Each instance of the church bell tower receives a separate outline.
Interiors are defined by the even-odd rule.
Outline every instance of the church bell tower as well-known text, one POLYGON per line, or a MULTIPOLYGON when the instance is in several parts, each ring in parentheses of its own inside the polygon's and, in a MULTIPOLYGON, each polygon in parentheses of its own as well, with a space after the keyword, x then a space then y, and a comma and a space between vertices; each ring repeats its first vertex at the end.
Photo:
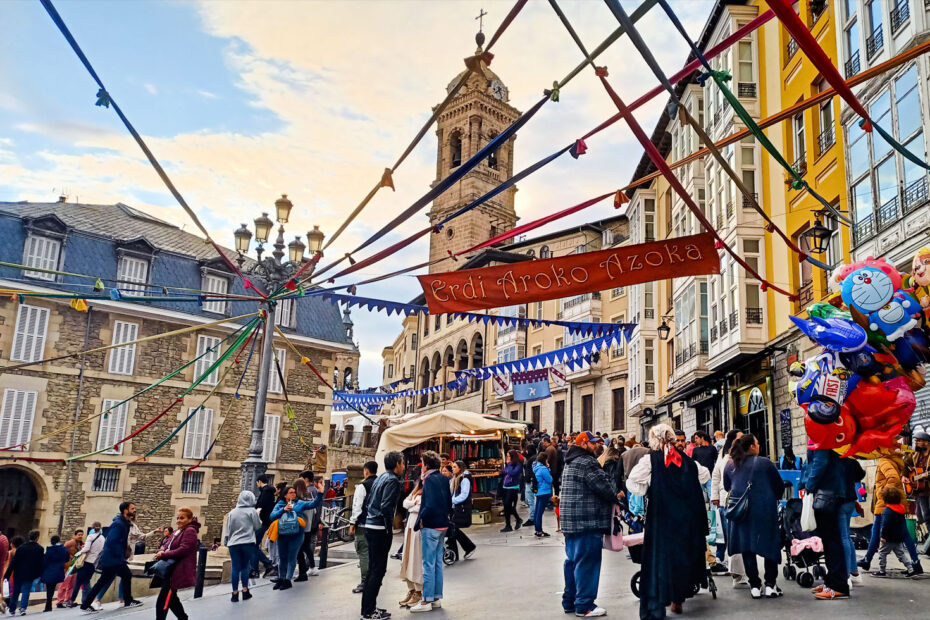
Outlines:
MULTIPOLYGON (((467 69, 455 77, 446 88, 448 93, 467 74, 467 80, 456 96, 437 119, 437 171, 435 185, 470 158, 519 117, 522 113, 510 105, 508 89, 482 58, 484 34, 480 31, 476 37, 478 45, 475 57, 469 60, 472 69, 467 69)), ((441 231, 430 235, 430 261, 468 248, 513 228, 518 220, 514 206, 516 187, 512 187, 444 225, 441 231)), ((513 175, 514 137, 508 140, 433 202, 429 215, 431 224, 436 224, 448 215, 485 194, 513 175)), ((430 271, 449 271, 455 268, 449 261, 430 266, 430 271)))

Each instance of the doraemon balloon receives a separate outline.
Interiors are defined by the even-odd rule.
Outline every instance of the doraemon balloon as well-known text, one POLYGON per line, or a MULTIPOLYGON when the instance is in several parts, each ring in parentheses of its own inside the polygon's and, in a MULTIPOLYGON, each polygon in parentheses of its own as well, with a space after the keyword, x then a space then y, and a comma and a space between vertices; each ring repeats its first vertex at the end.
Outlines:
POLYGON ((902 282, 901 274, 883 259, 868 258, 864 261, 860 261, 843 267, 837 276, 837 281, 842 283, 841 294, 844 303, 867 317, 869 331, 881 333, 892 342, 919 323, 912 315, 920 311, 920 305, 912 298, 900 290, 902 282))

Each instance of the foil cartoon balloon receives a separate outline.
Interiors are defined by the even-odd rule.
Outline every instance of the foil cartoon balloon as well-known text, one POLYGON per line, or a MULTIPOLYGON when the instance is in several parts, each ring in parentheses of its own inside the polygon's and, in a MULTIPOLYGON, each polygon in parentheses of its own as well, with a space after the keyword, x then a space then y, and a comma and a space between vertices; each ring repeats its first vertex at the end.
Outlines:
POLYGON ((889 341, 895 340, 919 324, 913 315, 920 312, 920 306, 913 298, 901 291, 902 281, 901 274, 883 259, 868 258, 864 261, 860 261, 843 267, 835 278, 841 283, 841 295, 843 302, 863 315, 867 318, 869 331, 882 333, 889 341))
POLYGON ((837 417, 832 423, 823 423, 815 422, 809 415, 805 416, 805 426, 808 437, 808 446, 813 450, 828 449, 836 449, 850 444, 853 440, 857 433, 857 426, 854 418, 845 404, 837 417))
POLYGON ((843 365, 835 352, 825 352, 804 362, 803 371, 795 387, 795 396, 799 405, 805 406, 808 416, 815 422, 822 424, 829 424, 834 422, 840 414, 840 408, 850 391, 855 387, 855 383, 850 387, 852 375, 843 365))
POLYGON ((930 280, 930 247, 924 247, 919 249, 913 259, 909 285, 913 288, 914 295, 928 317, 930 317, 930 280))
POLYGON ((897 377, 879 384, 862 383, 846 400, 845 406, 855 420, 859 430, 843 456, 871 453, 879 448, 893 446, 904 425, 910 418, 916 406, 916 398, 905 377, 897 377))

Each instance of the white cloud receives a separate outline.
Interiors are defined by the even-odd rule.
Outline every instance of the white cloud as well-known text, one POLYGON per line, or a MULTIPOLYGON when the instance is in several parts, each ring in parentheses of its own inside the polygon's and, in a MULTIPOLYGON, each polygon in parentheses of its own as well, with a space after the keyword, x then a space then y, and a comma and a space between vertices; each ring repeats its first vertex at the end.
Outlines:
POLYGON ((158 94, 158 90, 154 84, 149 83, 145 83, 143 86, 148 93, 152 95, 156 95, 158 94))
POLYGON ((217 99, 218 97, 216 94, 206 90, 199 89, 195 92, 205 99, 217 99))

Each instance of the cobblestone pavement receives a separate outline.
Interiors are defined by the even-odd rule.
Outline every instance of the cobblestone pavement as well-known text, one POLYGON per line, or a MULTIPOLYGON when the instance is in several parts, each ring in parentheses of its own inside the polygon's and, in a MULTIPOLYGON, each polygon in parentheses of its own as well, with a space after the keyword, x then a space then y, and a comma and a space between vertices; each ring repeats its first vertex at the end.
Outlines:
MULTIPOLYGON (((563 543, 560 534, 541 540, 533 537, 531 528, 501 535, 498 524, 470 528, 469 533, 480 547, 474 558, 446 568, 443 608, 429 613, 428 618, 465 620, 497 618, 566 619, 561 609, 563 543)), ((796 616, 821 619, 930 618, 930 580, 864 577, 865 585, 854 589, 852 598, 844 601, 815 601, 808 591, 791 582, 778 579, 786 595, 780 599, 751 600, 747 589, 733 589, 731 577, 717 577, 718 598, 714 600, 705 592, 686 602, 684 618, 759 620, 784 620, 796 616)), ((359 617, 360 595, 350 593, 359 580, 357 564, 349 563, 325 569, 320 575, 285 592, 273 591, 265 580, 253 589, 254 597, 250 602, 230 603, 228 584, 206 588, 204 597, 194 601, 190 590, 181 594, 191 620, 264 618, 270 613, 279 618, 308 618, 347 619, 359 617)), ((638 569, 624 553, 604 552, 598 602, 612 618, 638 619, 638 600, 630 593, 630 579, 638 569)), ((400 561, 391 560, 378 605, 391 611, 395 619, 409 617, 409 612, 398 608, 397 602, 407 595, 398 575, 400 561)), ((97 618, 131 617, 137 619, 154 617, 154 598, 149 597, 143 607, 129 610, 107 605, 97 618)), ((81 616, 81 611, 57 611, 50 617, 81 616)), ((397 546, 401 537, 395 536, 397 546)))

